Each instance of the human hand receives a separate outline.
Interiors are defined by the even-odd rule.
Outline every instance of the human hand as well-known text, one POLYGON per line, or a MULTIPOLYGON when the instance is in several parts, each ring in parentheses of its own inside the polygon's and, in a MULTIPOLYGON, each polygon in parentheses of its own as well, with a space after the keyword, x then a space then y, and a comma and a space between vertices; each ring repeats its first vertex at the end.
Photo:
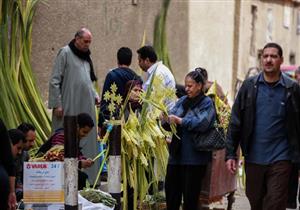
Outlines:
POLYGON ((17 203, 16 196, 15 192, 10 192, 8 199, 8 202, 9 210, 15 210, 17 206, 17 203))
POLYGON ((179 117, 175 115, 169 115, 168 120, 169 123, 181 124, 182 122, 182 118, 179 117))
POLYGON ((237 169, 237 161, 234 159, 228 159, 226 162, 226 166, 230 173, 235 174, 237 169))
POLYGON ((80 160, 81 162, 81 168, 87 168, 91 167, 94 163, 94 161, 89 158, 89 159, 84 160, 80 160))
POLYGON ((168 145, 169 144, 172 142, 172 138, 170 137, 166 137, 166 141, 168 145))
POLYGON ((159 117, 160 120, 163 121, 168 121, 168 115, 167 115, 163 112, 162 112, 159 117))
POLYGON ((96 96, 95 99, 95 104, 97 107, 100 106, 100 101, 101 101, 99 96, 96 96))
POLYGON ((60 118, 63 117, 63 108, 61 107, 57 107, 53 109, 53 113, 55 116, 60 118))

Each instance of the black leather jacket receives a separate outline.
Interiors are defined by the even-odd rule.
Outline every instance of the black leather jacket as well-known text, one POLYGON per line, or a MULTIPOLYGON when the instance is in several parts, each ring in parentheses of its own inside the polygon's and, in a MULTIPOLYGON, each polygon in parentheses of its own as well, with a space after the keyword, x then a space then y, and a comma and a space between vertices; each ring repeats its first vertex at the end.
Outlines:
MULTIPOLYGON (((259 74, 244 81, 238 93, 237 97, 235 101, 232 109, 231 118, 228 130, 227 137, 226 155, 226 159, 235 159, 237 158, 236 154, 238 146, 241 145, 242 152, 245 157, 249 154, 249 146, 251 143, 255 119, 256 105, 257 87, 259 74)), ((285 123, 287 131, 289 146, 290 146, 291 156, 293 162, 300 162, 300 86, 294 81, 284 74, 282 74, 283 79, 285 84, 286 92, 286 112, 285 123)))

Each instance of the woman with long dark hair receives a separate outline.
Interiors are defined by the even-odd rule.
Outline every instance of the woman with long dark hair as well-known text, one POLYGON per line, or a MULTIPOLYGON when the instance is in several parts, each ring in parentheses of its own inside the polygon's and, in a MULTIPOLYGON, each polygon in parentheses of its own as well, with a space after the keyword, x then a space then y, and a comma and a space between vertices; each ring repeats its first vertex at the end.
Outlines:
POLYGON ((206 168, 211 159, 211 152, 200 152, 195 149, 192 139, 195 132, 204 132, 213 126, 216 118, 216 115, 213 102, 209 97, 204 95, 204 80, 202 75, 197 71, 192 71, 185 76, 185 88, 187 95, 180 98, 173 109, 171 110, 170 114, 166 120, 169 124, 173 123, 177 125, 177 136, 174 134, 169 149, 170 154, 169 158, 165 183, 165 187, 167 206, 167 210, 179 210, 183 196, 183 206, 185 210, 195 210, 197 209, 202 180, 205 174, 206 168))

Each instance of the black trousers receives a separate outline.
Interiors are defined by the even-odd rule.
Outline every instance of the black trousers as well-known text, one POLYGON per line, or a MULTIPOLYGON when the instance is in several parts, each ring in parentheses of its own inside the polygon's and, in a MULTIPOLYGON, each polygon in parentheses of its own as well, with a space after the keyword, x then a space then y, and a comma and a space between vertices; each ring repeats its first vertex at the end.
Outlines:
POLYGON ((251 210, 285 210, 286 208, 288 193, 288 185, 290 174, 292 168, 292 164, 288 161, 279 161, 269 165, 261 165, 249 163, 245 163, 246 183, 246 195, 250 202, 251 210))
POLYGON ((299 190, 299 194, 298 191, 299 171, 298 173, 299 168, 298 164, 293 164, 289 181, 288 191, 288 195, 287 208, 293 208, 293 209, 297 208, 297 198, 300 204, 300 188, 299 190), (297 197, 297 193, 298 193, 298 197, 297 197))
POLYGON ((0 163, 0 209, 2 210, 4 210, 8 209, 8 198, 10 189, 9 182, 9 177, 6 171, 2 165, 0 163))
POLYGON ((198 210, 198 204, 201 187, 202 180, 205 174, 206 169, 206 165, 197 166, 189 165, 167 165, 167 172, 165 182, 165 189, 167 206, 167 210, 179 210, 181 204, 182 196, 184 201, 183 208, 185 210, 198 210))
POLYGON ((84 190, 82 189, 86 187, 86 183, 88 178, 88 175, 84 172, 80 170, 78 170, 78 190, 84 190))

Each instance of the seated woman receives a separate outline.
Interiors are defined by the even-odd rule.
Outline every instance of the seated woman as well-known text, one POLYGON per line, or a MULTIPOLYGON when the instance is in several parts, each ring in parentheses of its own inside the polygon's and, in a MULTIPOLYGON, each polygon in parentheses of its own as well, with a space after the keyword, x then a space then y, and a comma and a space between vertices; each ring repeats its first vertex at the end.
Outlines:
POLYGON ((169 124, 174 122, 177 126, 177 136, 181 139, 178 139, 174 134, 169 149, 170 154, 167 168, 167 172, 165 182, 165 188, 167 207, 168 210, 179 210, 181 204, 182 196, 184 202, 183 209, 192 210, 198 209, 197 206, 201 188, 201 183, 205 173, 207 165, 211 159, 211 152, 202 152, 196 150, 192 141, 193 133, 198 132, 204 132, 213 126, 216 119, 215 109, 212 100, 204 94, 204 80, 202 75, 197 71, 192 71, 185 76, 185 88, 187 95, 180 98, 177 102, 174 108, 170 111, 170 115, 164 118, 169 124))

